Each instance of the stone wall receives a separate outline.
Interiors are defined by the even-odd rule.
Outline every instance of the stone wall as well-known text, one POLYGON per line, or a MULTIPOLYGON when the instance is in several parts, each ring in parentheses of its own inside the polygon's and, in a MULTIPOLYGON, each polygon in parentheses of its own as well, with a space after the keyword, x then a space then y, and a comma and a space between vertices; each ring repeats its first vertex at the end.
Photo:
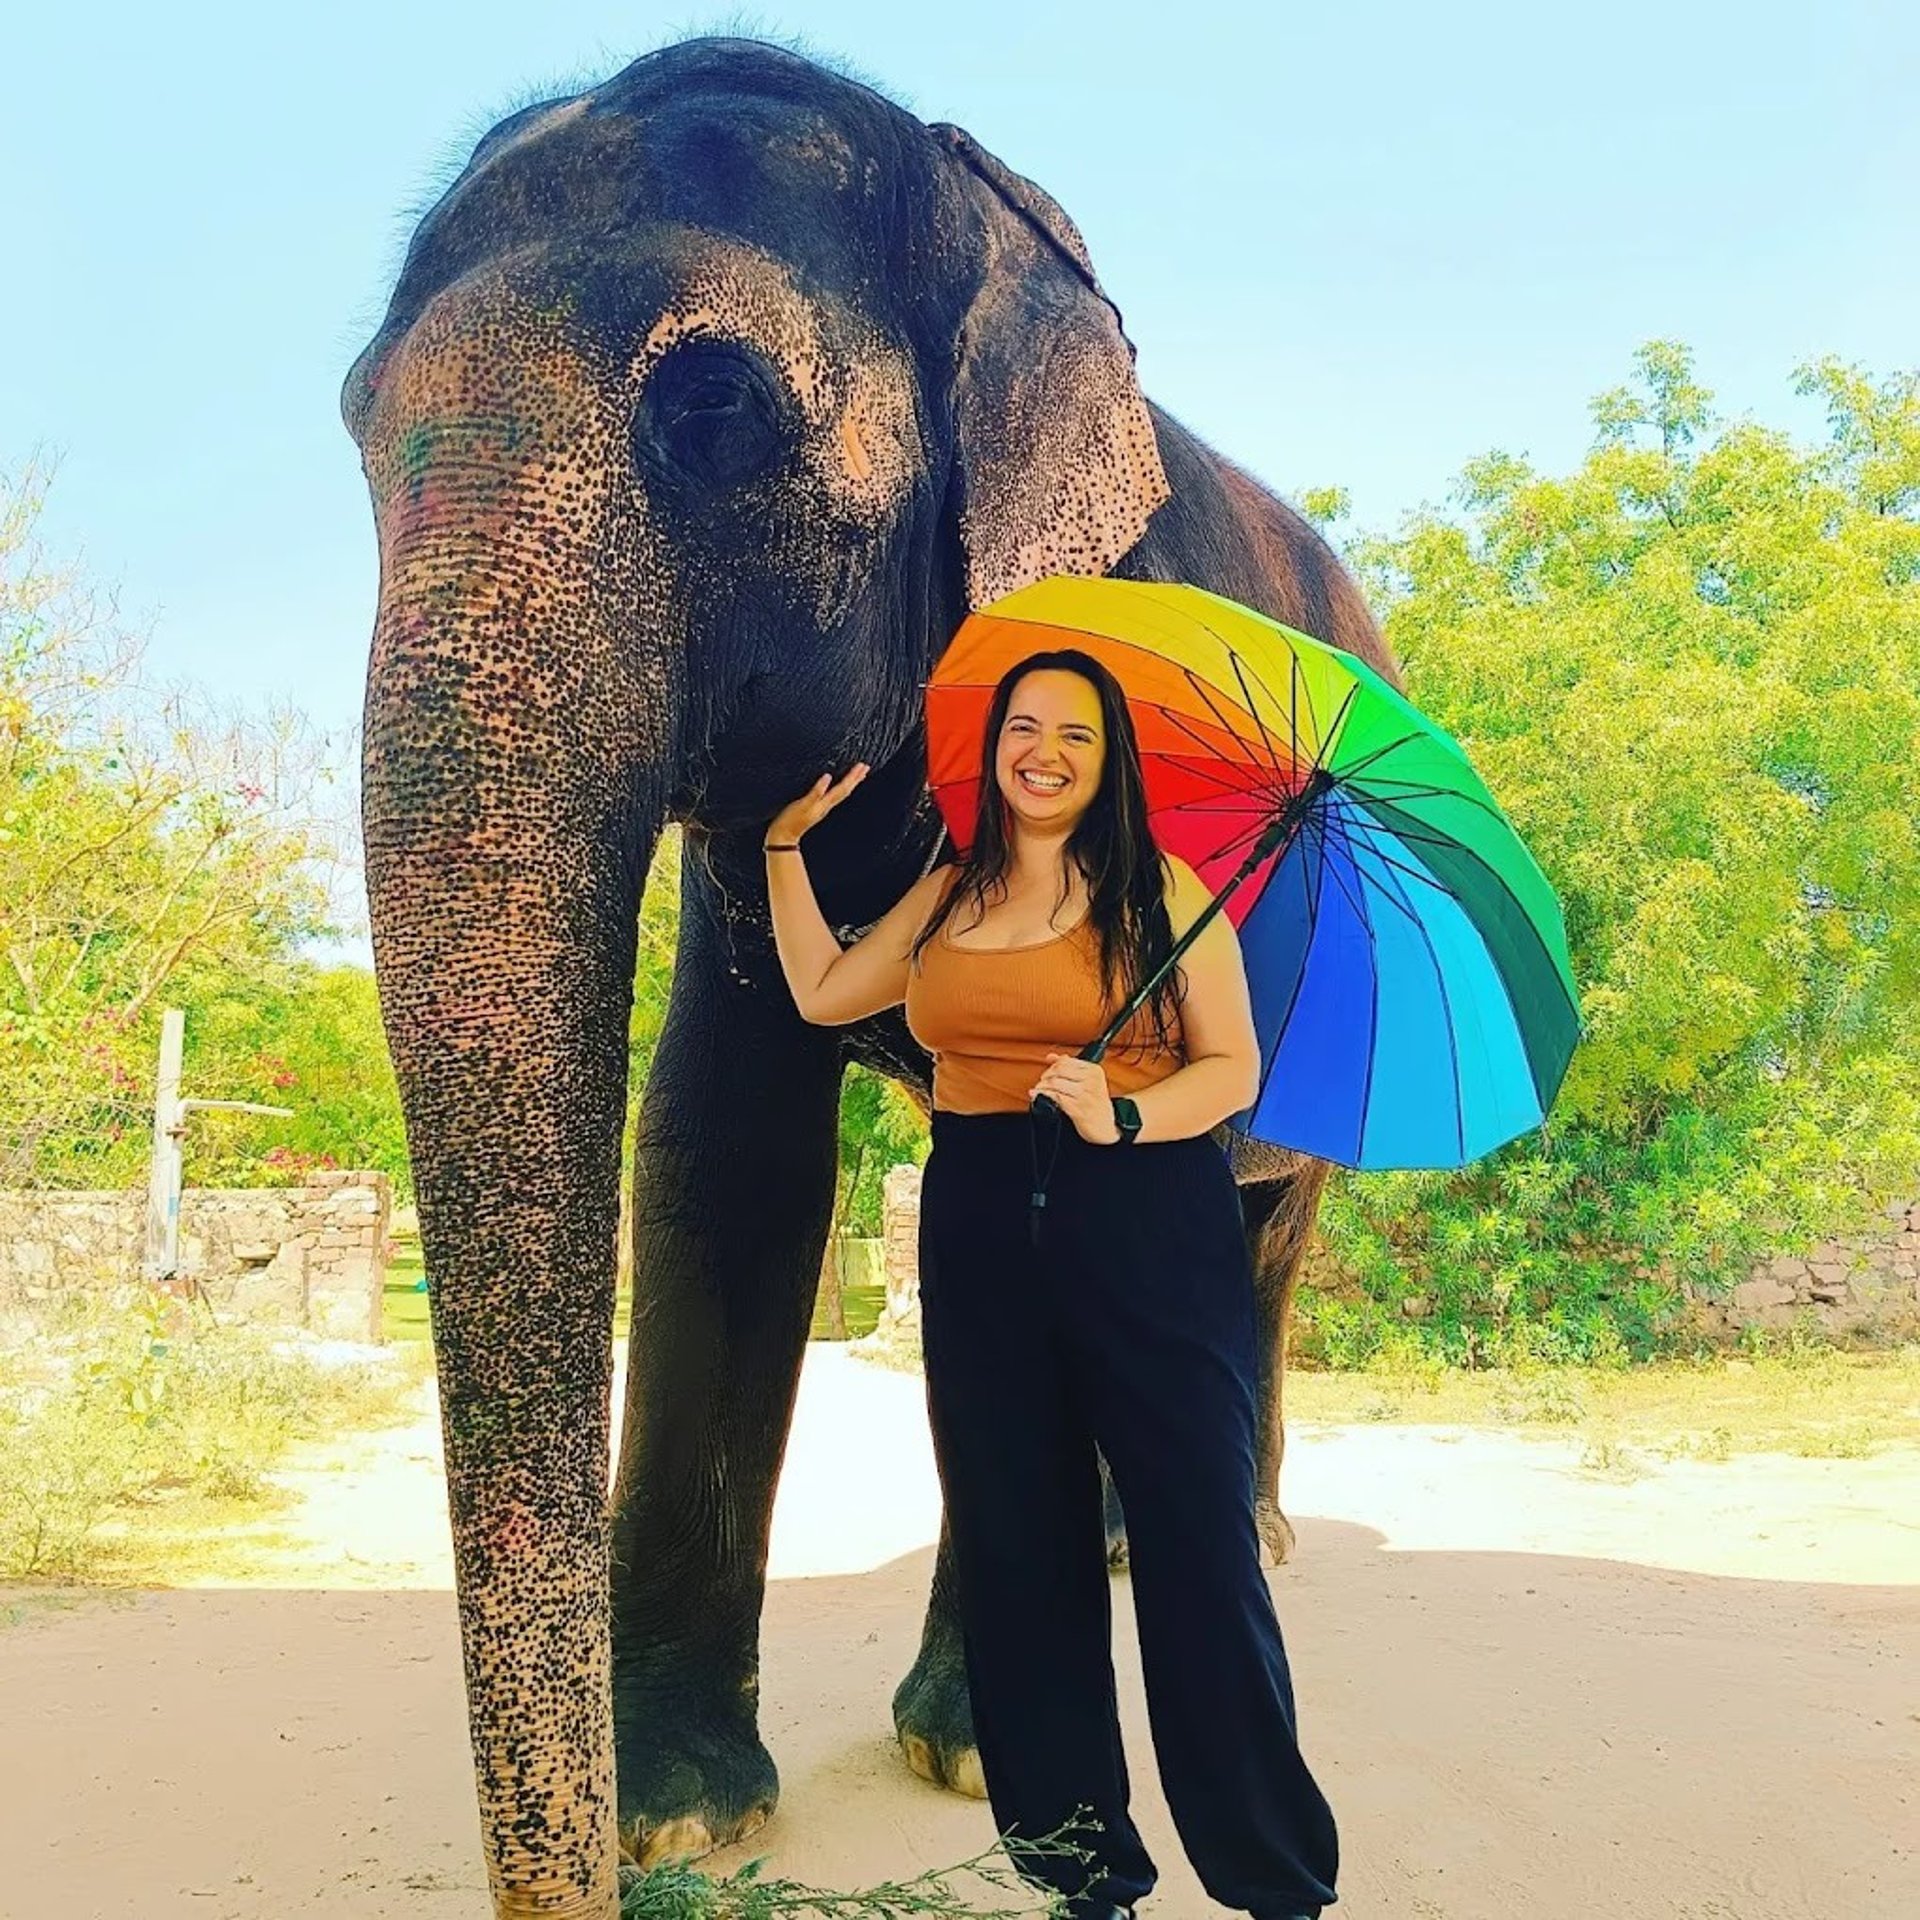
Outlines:
POLYGON ((1698 1302, 1696 1307, 1711 1329, 1735 1333, 1741 1326, 1787 1327, 1810 1320, 1833 1338, 1876 1342, 1920 1335, 1920 1201, 1889 1206, 1886 1231, 1827 1242, 1803 1256, 1780 1255, 1756 1268, 1726 1301, 1698 1302))
MULTIPOLYGON (((1702 1331, 1712 1338, 1732 1340, 1747 1325, 1779 1330, 1809 1324, 1833 1339, 1865 1344, 1892 1342, 1920 1335, 1920 1201, 1890 1205, 1886 1231, 1828 1242, 1801 1256, 1780 1256, 1761 1264, 1725 1298, 1695 1297, 1694 1311, 1702 1331)), ((917 1237, 921 1169, 903 1164, 890 1169, 884 1183, 884 1235, 888 1305, 873 1340, 918 1334, 917 1237)), ((1323 1245, 1316 1240, 1309 1252, 1303 1284, 1339 1287, 1323 1245)), ((1655 1261, 1640 1270, 1643 1277, 1662 1278, 1662 1263, 1655 1261)))
MULTIPOLYGON (((186 1190, 181 1197, 180 1276, 198 1284, 217 1315, 306 1328, 330 1338, 380 1342, 391 1183, 383 1172, 319 1172, 303 1187, 186 1190)), ((145 1242, 145 1191, 0 1190, 0 1311, 26 1311, 72 1289, 106 1289, 138 1276, 145 1242)))
POLYGON ((882 1248, 885 1294, 881 1316, 873 1332, 854 1344, 855 1350, 881 1356, 917 1354, 919 1341, 917 1245, 921 1167, 900 1163, 889 1169, 883 1181, 883 1225, 882 1248))

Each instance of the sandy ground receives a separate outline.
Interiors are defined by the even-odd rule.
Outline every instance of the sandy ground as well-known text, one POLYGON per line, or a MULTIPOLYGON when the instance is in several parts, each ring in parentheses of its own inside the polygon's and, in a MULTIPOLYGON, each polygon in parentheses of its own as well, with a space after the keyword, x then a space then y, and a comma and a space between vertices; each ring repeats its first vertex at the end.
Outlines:
MULTIPOLYGON (((1624 1485, 1582 1471, 1576 1443, 1477 1431, 1379 1426, 1297 1430, 1287 1468, 1300 1554, 1271 1578, 1296 1669, 1305 1744, 1343 1823, 1342 1914, 1356 1920, 1905 1920, 1920 1913, 1920 1452, 1827 1462, 1767 1456, 1669 1466, 1624 1485)), ((283 1477, 300 1491, 299 1544, 252 1584, 124 1595, 32 1596, 0 1638, 0 1914, 8 1920, 486 1919, 430 1387, 417 1424, 306 1458, 283 1477)), ((992 1838, 988 1810, 915 1780, 892 1745, 887 1700, 914 1653, 937 1525, 937 1494, 918 1383, 821 1345, 811 1349, 775 1523, 764 1638, 763 1729, 784 1776, 780 1813, 748 1846, 709 1862, 723 1868, 764 1852, 784 1874, 847 1888, 968 1857, 992 1838)), ((1213 1908, 1184 1863, 1152 1766, 1127 1583, 1116 1581, 1116 1650, 1139 1821, 1163 1871, 1146 1920, 1202 1920, 1213 1908)))

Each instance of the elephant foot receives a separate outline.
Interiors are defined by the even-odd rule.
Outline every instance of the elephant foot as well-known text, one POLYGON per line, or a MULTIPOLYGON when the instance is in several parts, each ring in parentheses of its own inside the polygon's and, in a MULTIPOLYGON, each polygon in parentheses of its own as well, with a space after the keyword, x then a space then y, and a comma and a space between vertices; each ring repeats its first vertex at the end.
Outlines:
POLYGON ((752 1724, 717 1716, 707 1721, 682 1709, 653 1712, 615 1730, 619 1836, 622 1852, 645 1869, 668 1860, 691 1860, 750 1836, 765 1824, 778 1802, 778 1773, 752 1724))
POLYGON ((930 1783, 975 1799, 987 1799, 984 1775, 973 1733, 963 1654, 954 1635, 929 1635, 915 1664, 894 1693, 893 1712, 898 1741, 911 1771, 930 1783))
POLYGON ((1263 1566, 1276 1566, 1286 1563, 1292 1556, 1295 1543, 1294 1529, 1276 1502, 1259 1498, 1255 1511, 1256 1527, 1261 1544, 1261 1557, 1263 1566))

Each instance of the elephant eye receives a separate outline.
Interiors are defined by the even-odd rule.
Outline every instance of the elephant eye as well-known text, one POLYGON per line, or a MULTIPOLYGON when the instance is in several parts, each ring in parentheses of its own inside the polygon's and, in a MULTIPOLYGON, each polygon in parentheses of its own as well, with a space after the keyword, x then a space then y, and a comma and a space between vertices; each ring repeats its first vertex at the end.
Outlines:
POLYGON ((780 389, 771 368, 756 354, 734 343, 695 340, 673 350, 654 369, 636 410, 633 432, 636 459, 656 478, 721 490, 740 486, 764 474, 780 455, 785 437, 780 389))

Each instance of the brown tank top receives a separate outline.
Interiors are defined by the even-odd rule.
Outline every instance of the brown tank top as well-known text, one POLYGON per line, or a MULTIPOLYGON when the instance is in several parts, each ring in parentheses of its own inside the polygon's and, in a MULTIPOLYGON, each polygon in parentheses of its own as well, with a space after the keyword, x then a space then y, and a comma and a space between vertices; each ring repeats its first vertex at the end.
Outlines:
MULTIPOLYGON (((909 974, 904 1010, 909 1031, 934 1057, 934 1109, 958 1113, 1026 1112, 1029 1090, 1044 1070, 1048 1051, 1078 1052, 1103 1032, 1124 999, 1106 1002, 1101 993, 1099 939, 1089 917, 1075 927, 1046 941, 997 950, 954 947, 949 940, 950 923, 929 940, 909 974)), ((1150 1012, 1143 1006, 1116 1037, 1101 1062, 1111 1092, 1130 1095, 1186 1065, 1183 1042, 1167 1049, 1156 1045, 1150 1012)))

